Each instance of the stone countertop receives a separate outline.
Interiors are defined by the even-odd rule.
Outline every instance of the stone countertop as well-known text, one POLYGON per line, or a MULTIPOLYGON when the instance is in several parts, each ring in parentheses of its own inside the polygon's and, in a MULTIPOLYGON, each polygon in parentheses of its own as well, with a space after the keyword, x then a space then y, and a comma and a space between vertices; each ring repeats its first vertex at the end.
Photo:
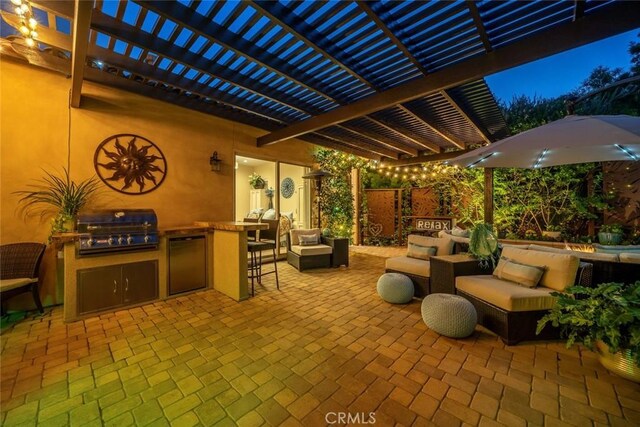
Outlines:
POLYGON ((210 227, 204 226, 194 225, 188 226, 177 226, 173 227, 161 228, 158 230, 159 236, 182 235, 186 235, 196 233, 205 233, 210 231, 210 227))
POLYGON ((210 229, 222 231, 234 231, 239 232, 253 230, 263 230, 269 228, 269 224, 265 223, 239 222, 240 221, 197 221, 194 226, 206 227, 210 229))

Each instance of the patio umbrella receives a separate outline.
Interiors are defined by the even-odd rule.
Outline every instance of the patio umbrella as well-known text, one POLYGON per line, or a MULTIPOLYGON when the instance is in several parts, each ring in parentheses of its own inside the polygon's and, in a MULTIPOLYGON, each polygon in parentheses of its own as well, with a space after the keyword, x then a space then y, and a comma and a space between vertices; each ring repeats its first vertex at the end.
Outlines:
POLYGON ((503 167, 538 168, 570 164, 607 161, 640 160, 640 117, 621 115, 581 116, 571 115, 564 118, 504 139, 454 158, 448 163, 464 167, 477 167, 496 168, 503 167))

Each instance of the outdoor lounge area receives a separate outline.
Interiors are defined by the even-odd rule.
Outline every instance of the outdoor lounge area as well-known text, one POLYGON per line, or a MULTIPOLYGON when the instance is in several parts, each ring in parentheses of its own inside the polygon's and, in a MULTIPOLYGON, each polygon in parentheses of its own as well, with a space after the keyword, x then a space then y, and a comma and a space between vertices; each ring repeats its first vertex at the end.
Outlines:
POLYGON ((0 426, 218 426, 432 425, 437 426, 640 426, 640 2, 627 1, 207 0, 0 0, 0 426))

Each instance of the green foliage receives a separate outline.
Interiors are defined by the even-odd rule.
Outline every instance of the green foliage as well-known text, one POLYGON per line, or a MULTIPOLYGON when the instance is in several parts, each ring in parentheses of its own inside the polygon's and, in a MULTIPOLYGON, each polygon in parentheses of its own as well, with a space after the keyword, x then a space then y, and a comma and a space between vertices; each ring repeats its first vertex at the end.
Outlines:
POLYGON ((323 221, 323 227, 329 228, 333 236, 351 238, 354 221, 354 201, 351 186, 352 169, 363 169, 371 165, 369 161, 352 155, 348 155, 334 150, 324 149, 319 149, 313 154, 321 169, 329 172, 333 175, 324 179, 320 198, 323 221))
POLYGON ((477 223, 471 232, 469 246, 469 252, 474 256, 480 260, 480 266, 488 269, 490 264, 495 269, 495 263, 498 247, 498 242, 493 232, 493 228, 491 224, 477 223))
POLYGON ((53 216, 50 237, 55 232, 71 231, 70 224, 78 213, 92 197, 98 188, 99 182, 95 177, 77 183, 71 179, 67 169, 63 167, 63 176, 60 177, 44 170, 44 177, 26 186, 30 189, 15 192, 15 194, 20 195, 19 204, 25 217, 39 214, 41 218, 48 216, 53 216))
POLYGON ((44 170, 45 176, 34 183, 26 186, 31 189, 14 192, 22 196, 19 201, 26 216, 30 216, 38 212, 42 217, 51 214, 51 208, 54 208, 54 215, 62 214, 71 217, 75 217, 80 209, 85 206, 87 202, 97 189, 99 182, 95 177, 77 183, 71 180, 68 170, 63 167, 63 176, 59 177, 44 170))
POLYGON ((561 327, 562 332, 567 338, 567 348, 576 343, 581 343, 592 350, 599 339, 607 345, 612 354, 620 350, 629 350, 636 364, 640 367, 640 280, 632 284, 626 285, 618 283, 603 283, 594 288, 575 286, 568 288, 565 293, 554 292, 550 295, 557 297, 557 305, 538 322, 537 333, 539 334, 546 325, 550 323, 555 327, 561 327))
POLYGON ((249 177, 248 181, 250 185, 253 189, 264 188, 264 187, 266 183, 265 181, 260 175, 256 173, 252 173, 249 177))
POLYGON ((602 225, 602 226, 599 231, 603 233, 623 234, 624 230, 621 224, 616 223, 614 224, 608 224, 602 225))

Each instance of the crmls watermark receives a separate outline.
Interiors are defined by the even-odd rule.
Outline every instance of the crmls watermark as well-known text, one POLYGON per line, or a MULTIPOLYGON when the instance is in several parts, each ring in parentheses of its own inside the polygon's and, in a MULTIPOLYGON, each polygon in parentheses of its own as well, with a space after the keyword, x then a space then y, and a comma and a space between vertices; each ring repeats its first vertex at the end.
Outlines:
POLYGON ((328 412, 325 416, 325 422, 330 425, 337 425, 370 424, 376 424, 375 412, 364 413, 364 412, 357 413, 339 412, 328 412))

